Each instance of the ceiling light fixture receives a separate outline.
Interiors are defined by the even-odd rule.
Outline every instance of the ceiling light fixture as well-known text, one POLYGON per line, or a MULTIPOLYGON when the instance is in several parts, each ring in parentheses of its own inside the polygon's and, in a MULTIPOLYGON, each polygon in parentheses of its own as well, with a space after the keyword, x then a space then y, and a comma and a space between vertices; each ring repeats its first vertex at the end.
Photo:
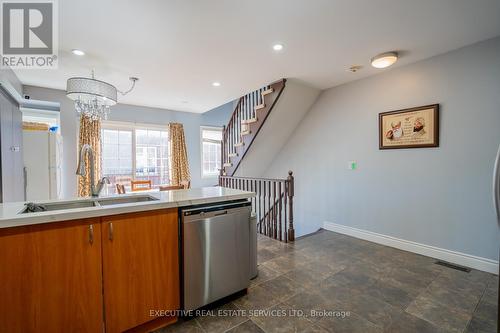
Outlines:
POLYGON ((118 90, 115 86, 106 82, 95 79, 94 71, 92 71, 91 78, 83 77, 72 77, 67 80, 66 96, 74 101, 75 105, 75 109, 78 115, 88 117, 94 120, 106 119, 110 111, 110 107, 117 104, 117 95, 118 91, 122 95, 126 95, 134 89, 136 83, 139 79, 135 77, 131 77, 129 78, 132 83, 131 87, 126 91, 123 92, 118 90))
POLYGON ((85 54, 85 52, 81 50, 77 49, 73 49, 71 52, 75 55, 80 56, 84 56, 85 54))
POLYGON ((273 50, 276 51, 281 51, 283 49, 283 45, 281 44, 277 44, 273 45, 273 50))
POLYGON ((398 53, 396 52, 386 52, 388 53, 383 53, 376 56, 371 59, 371 65, 376 68, 380 68, 379 69, 388 67, 395 63, 398 59, 398 53))
POLYGON ((213 81, 212 86, 217 87, 221 86, 221 83, 219 82, 214 82, 213 81))

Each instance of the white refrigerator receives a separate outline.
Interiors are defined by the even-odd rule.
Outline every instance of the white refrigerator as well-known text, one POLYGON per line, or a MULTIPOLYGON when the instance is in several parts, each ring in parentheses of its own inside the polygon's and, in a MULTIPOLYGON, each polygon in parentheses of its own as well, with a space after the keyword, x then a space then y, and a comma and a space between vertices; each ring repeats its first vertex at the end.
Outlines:
POLYGON ((62 177, 61 169, 62 153, 62 138, 59 133, 55 133, 40 131, 25 131, 23 133, 23 152, 24 166, 25 188, 25 200, 28 201, 54 199, 61 199, 62 177))

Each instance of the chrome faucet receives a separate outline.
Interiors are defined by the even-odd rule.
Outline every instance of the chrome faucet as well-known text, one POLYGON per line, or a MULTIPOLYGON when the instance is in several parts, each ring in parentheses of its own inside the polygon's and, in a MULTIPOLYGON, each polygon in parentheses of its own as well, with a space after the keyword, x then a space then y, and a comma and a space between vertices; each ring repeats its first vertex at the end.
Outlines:
POLYGON ((87 144, 83 144, 80 150, 79 159, 76 174, 85 177, 86 175, 86 168, 85 155, 89 154, 90 171, 90 175, 91 197, 98 197, 103 188, 104 184, 110 184, 109 178, 105 177, 101 178, 95 186, 95 180, 94 176, 95 170, 95 166, 94 162, 95 162, 94 152, 91 146, 87 144))

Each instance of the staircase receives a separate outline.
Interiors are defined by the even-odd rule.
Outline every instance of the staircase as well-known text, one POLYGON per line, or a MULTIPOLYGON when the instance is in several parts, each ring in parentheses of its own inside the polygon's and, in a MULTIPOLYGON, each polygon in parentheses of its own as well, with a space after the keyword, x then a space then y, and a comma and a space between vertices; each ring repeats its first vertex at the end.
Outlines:
POLYGON ((259 233, 284 242, 293 241, 295 237, 293 214, 294 178, 290 170, 287 177, 279 179, 262 178, 274 159, 317 98, 320 92, 319 90, 292 79, 282 79, 251 92, 240 98, 229 121, 223 132, 221 160, 222 166, 219 179, 219 186, 255 192, 257 196, 252 199, 252 210, 257 219, 259 233))
POLYGON ((222 145, 222 176, 233 176, 238 168, 243 159, 276 103, 285 87, 286 79, 282 79, 271 84, 256 90, 240 98, 227 126, 224 127, 222 145))

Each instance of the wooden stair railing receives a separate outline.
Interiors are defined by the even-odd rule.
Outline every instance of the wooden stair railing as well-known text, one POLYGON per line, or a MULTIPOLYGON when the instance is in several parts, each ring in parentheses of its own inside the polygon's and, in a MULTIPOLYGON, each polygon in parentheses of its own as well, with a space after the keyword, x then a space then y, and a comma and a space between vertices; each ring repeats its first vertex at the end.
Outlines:
POLYGON ((252 203, 252 212, 256 215, 258 223, 257 229, 259 233, 284 242, 295 241, 295 233, 293 219, 294 177, 292 171, 289 171, 287 179, 274 179, 243 177, 219 176, 219 185, 225 187, 255 192, 256 196, 251 199, 252 203))
POLYGON ((269 85, 254 91, 240 98, 233 112, 228 124, 224 127, 223 134, 221 156, 222 167, 221 172, 221 176, 233 176, 238 167, 280 96, 285 87, 286 79, 282 79, 269 85))

